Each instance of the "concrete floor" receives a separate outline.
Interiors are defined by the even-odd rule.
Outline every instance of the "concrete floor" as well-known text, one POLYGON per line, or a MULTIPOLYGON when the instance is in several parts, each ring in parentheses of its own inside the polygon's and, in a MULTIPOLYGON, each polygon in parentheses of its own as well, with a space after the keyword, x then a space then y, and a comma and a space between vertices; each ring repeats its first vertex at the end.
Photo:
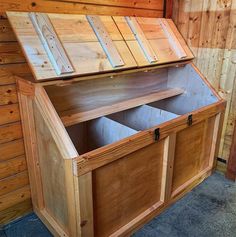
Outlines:
MULTIPOLYGON (((136 233, 132 237, 202 237, 236 237, 236 184, 225 179, 223 175, 219 173, 215 173, 187 195, 159 216, 155 218, 136 233)), ((51 235, 39 219, 38 219, 33 213, 25 217, 7 225, 0 231, 0 237, 50 237, 51 235)))

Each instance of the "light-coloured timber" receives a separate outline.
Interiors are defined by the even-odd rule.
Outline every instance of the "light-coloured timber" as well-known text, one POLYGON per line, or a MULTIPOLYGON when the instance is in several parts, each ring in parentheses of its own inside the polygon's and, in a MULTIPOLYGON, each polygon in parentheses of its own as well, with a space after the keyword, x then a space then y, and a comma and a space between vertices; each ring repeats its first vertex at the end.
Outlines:
POLYGON ((125 18, 131 29, 137 40, 145 55, 149 62, 152 63, 158 61, 158 58, 151 47, 144 34, 138 23, 134 17, 125 17, 125 18))
POLYGON ((117 67, 125 65, 120 55, 110 37, 106 29, 99 16, 93 16, 87 15, 87 18, 96 35, 106 54, 113 67, 117 67))
MULTIPOLYGON (((171 20, 160 19, 165 23, 165 30, 158 20, 139 17, 135 19, 143 33, 143 35, 159 59, 153 67, 148 62, 124 16, 119 17, 101 16, 100 20, 107 31, 103 36, 108 35, 124 61, 123 71, 117 71, 117 67, 113 68, 94 31, 87 20, 86 16, 49 14, 50 20, 67 53, 76 71, 75 59, 80 58, 88 71, 96 75, 73 74, 71 79, 61 76, 55 76, 55 71, 45 71, 40 68, 41 76, 34 78, 41 80, 55 78, 51 81, 35 83, 19 78, 17 80, 25 145, 34 210, 54 236, 76 237, 128 236, 153 217, 160 213, 211 174, 214 170, 225 105, 225 101, 220 98, 191 61, 193 56, 171 20), (96 50, 101 47, 100 59, 108 60, 110 72, 99 63, 100 70, 93 71, 94 61, 88 58, 88 50, 96 50), (83 58, 77 57, 76 45, 80 45, 83 58), (74 59, 72 59, 68 49, 69 44, 73 51, 74 59), (67 30, 69 25, 74 30, 71 35, 67 30), (123 55, 118 45, 128 51, 123 55), (78 29, 77 24, 84 27, 78 29)), ((24 13, 8 13, 18 38, 24 48, 25 43, 21 28, 15 22, 20 21, 23 26, 28 19, 24 13)), ((23 49, 32 71, 37 75, 31 52, 23 49)), ((2 144, 8 141, 8 137, 2 133, 2 144)), ((101 30, 96 23, 96 31, 101 30)), ((35 42, 33 35, 28 36, 35 42)), ((5 206, 11 205, 6 202, 5 206)))
POLYGON ((60 75, 66 73, 70 73, 74 71, 72 66, 66 54, 64 49, 59 40, 51 22, 50 21, 49 17, 44 13, 29 13, 29 16, 40 39, 45 49, 52 64, 55 69, 56 73, 60 75))

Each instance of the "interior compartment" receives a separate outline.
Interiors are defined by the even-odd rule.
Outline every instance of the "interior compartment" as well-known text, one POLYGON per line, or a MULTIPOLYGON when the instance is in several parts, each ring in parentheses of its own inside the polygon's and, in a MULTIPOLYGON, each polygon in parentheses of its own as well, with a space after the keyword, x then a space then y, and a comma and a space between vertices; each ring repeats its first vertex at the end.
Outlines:
POLYGON ((108 116, 109 118, 136 130, 143 130, 148 129, 175 118, 179 116, 177 115, 164 110, 159 109, 146 105, 142 105, 142 106, 128 110, 122 111, 108 116))
POLYGON ((168 72, 168 76, 167 87, 174 87, 172 88, 179 87, 185 90, 181 95, 170 98, 166 98, 155 102, 148 105, 158 108, 166 110, 176 114, 182 115, 193 111, 203 107, 214 103, 218 101, 218 99, 214 93, 210 90, 208 85, 204 82, 199 74, 192 65, 188 64, 184 67, 176 68, 169 68, 168 72))
POLYGON ((67 127, 67 131, 71 139, 77 150, 80 155, 98 148, 121 140, 125 138, 135 134, 137 131, 124 125, 105 117, 102 117, 97 119, 67 127))
POLYGON ((45 89, 56 110, 61 118, 65 126, 69 126, 75 124, 104 116, 136 107, 146 104, 150 104, 151 106, 171 112, 180 115, 193 111, 218 101, 218 99, 191 64, 188 64, 182 67, 171 67, 145 72, 132 73, 125 75, 88 80, 62 84, 45 86, 45 89))

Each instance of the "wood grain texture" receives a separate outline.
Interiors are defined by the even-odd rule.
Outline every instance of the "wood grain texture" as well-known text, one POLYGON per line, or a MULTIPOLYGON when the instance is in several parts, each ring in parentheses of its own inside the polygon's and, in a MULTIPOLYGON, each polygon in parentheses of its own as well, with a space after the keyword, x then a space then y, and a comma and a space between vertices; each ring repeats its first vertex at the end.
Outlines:
POLYGON ((74 71, 73 67, 70 62, 61 43, 47 14, 41 13, 29 13, 29 16, 34 26, 49 58, 57 74, 59 75, 67 73, 70 73, 74 71))
POLYGON ((24 155, 22 156, 21 156, 4 161, 1 161, 0 164, 0 171, 1 169, 0 179, 2 179, 8 177, 12 175, 14 175, 25 170, 26 170, 26 160, 24 155))
POLYGON ((12 85, 8 85, 0 86, 0 106, 2 105, 13 104, 18 102, 17 94, 16 90, 16 86, 14 84, 12 85))
POLYGON ((6 19, 4 19, 0 18, 0 42, 13 42, 17 41, 13 31, 8 20, 6 19))
POLYGON ((136 17, 125 17, 126 20, 128 24, 136 38, 143 52, 150 63, 152 63, 158 61, 158 58, 150 45, 143 32, 141 28, 135 18, 136 17))
POLYGON ((19 139, 17 140, 1 144, 0 145, 0 161, 7 160, 24 154, 24 146, 23 139, 19 139))
POLYGON ((108 15, 112 12, 116 15, 130 15, 135 16, 158 17, 163 17, 163 0, 155 1, 155 4, 158 4, 158 9, 154 8, 148 6, 151 1, 148 1, 148 4, 141 4, 144 6, 140 8, 132 7, 128 7, 122 6, 126 1, 125 5, 131 5, 133 1, 130 3, 126 3, 130 1, 127 1, 122 0, 123 3, 120 6, 120 1, 116 1, 116 4, 114 4, 114 1, 109 1, 109 4, 104 4, 99 0, 100 4, 97 4, 97 1, 92 4, 87 4, 83 1, 84 2, 62 1, 56 1, 58 0, 52 1, 44 2, 37 0, 33 2, 31 0, 27 0, 23 2, 20 0, 15 1, 11 0, 4 0, 0 5, 3 12, 8 11, 21 11, 42 12, 59 13, 82 14, 87 14, 108 15))
POLYGON ((0 213, 0 224, 3 225, 7 224, 12 221, 25 215, 28 213, 32 212, 32 206, 31 199, 29 198, 25 200, 14 205, 12 205, 6 209, 2 210, 0 213))
MULTIPOLYGON (((37 80, 48 79, 79 75, 90 73, 95 73, 120 69, 121 67, 113 68, 107 56, 99 42, 94 31, 93 31, 88 22, 85 15, 79 15, 47 14, 53 26, 55 31, 63 46, 74 68, 74 72, 69 74, 70 75, 64 74, 58 75, 55 70, 45 49, 36 33, 27 13, 8 12, 9 19, 18 38, 22 46, 27 59, 34 75, 37 80), (92 37, 93 41, 89 41, 92 37), (38 54, 34 54, 37 50, 38 54)), ((124 41, 111 17, 107 16, 101 16, 100 18, 109 33, 112 32, 118 35, 113 42, 124 63, 121 69, 136 67, 136 63, 132 55, 124 41)))
POLYGON ((16 42, 3 42, 5 43, 0 43, 0 65, 2 64, 19 63, 23 63, 25 62, 25 58, 18 43, 16 42))
POLYGON ((29 186, 25 186, 25 187, 18 189, 13 192, 6 194, 2 196, 1 197, 0 207, 0 211, 5 210, 11 207, 24 201, 29 199, 30 197, 30 188, 29 186))
POLYGON ((0 125, 6 124, 14 122, 20 121, 20 115, 19 108, 18 104, 12 104, 10 105, 6 105, 0 106, 0 115, 1 113, 0 121, 0 125))
POLYGON ((145 9, 162 10, 164 5, 164 1, 162 0, 156 0, 158 1, 152 0, 144 0, 140 1, 132 0, 129 1, 123 0, 114 1, 106 0, 68 0, 61 0, 61 2, 66 2, 85 3, 98 5, 99 8, 99 5, 108 6, 127 7, 136 9, 137 8, 145 9))
POLYGON ((95 226, 95 236, 108 236, 121 228, 125 224, 131 221, 133 218, 160 201, 161 189, 162 164, 163 158, 163 143, 161 140, 159 143, 155 143, 120 159, 120 160, 113 162, 96 170, 93 174, 94 196, 94 202, 95 214, 94 218, 95 226))
POLYGON ((9 142, 18 139, 22 138, 22 131, 21 124, 18 122, 14 123, 13 123, 5 125, 0 126, 0 144, 9 142))
POLYGON ((88 15, 86 16, 91 26, 96 34, 96 35, 106 54, 113 67, 117 67, 125 65, 118 51, 117 50, 115 45, 111 39, 108 32, 107 31, 99 16, 96 16, 88 15))
MULTIPOLYGON (((83 1, 75 3, 70 2, 66 3, 62 1, 49 2, 41 1, 17 1, 7 0, 0 3, 0 7, 2 12, 9 10, 33 11, 44 12, 68 12, 88 14, 109 14, 128 15, 146 16, 159 17, 163 16, 163 0, 153 1, 126 1, 122 0, 118 1, 97 0, 83 1)), ((0 41, 2 53, 1 57, 4 63, 0 65, 0 85, 9 85, 15 83, 15 77, 8 72, 11 72, 17 75, 32 80, 33 77, 28 65, 25 63, 19 48, 16 44, 17 39, 10 25, 5 13, 1 13, 0 26, 0 41), (3 72, 2 69, 8 70, 3 72)), ((0 214, 0 223, 5 224, 12 220, 19 217, 32 210, 31 201, 29 197, 28 199, 1 211, 0 214)), ((24 154, 24 146, 22 138, 9 142, 0 144, 0 161, 11 159, 24 154)), ((6 120, 13 122, 18 118, 15 108, 18 106, 15 104, 13 105, 4 105, 2 108, 1 116, 2 125, 6 120), (13 114, 9 113, 14 106, 14 110, 13 114)), ((4 187, 1 182, 0 181, 0 186, 4 187)), ((10 176, 9 179, 13 178, 14 176, 10 176)), ((14 186, 12 184, 12 192, 14 186)), ((13 125, 13 131, 15 128, 13 125)))
POLYGON ((9 176, 5 178, 0 180, 1 184, 0 189, 0 196, 6 194, 23 187, 27 185, 29 185, 28 173, 27 171, 23 171, 23 172, 16 173, 15 175, 9 176))
MULTIPOLYGON (((146 18, 140 17, 136 17, 137 22, 141 29, 148 43, 157 57, 158 57, 158 61, 154 62, 155 65, 179 61, 183 60, 178 57, 170 43, 171 42, 166 35, 159 22, 155 19, 146 18)), ((135 35, 130 28, 124 17, 114 16, 113 18, 131 51, 139 67, 140 66, 146 66, 150 64, 138 42, 135 35)), ((185 41, 183 40, 181 35, 177 31, 175 25, 172 23, 171 25, 171 20, 162 19, 166 24, 170 25, 171 31, 173 35, 177 38, 181 46, 185 51, 187 55, 186 59, 192 59, 193 55, 186 45, 185 41)))
POLYGON ((236 69, 234 61, 234 55, 236 55, 235 46, 235 36, 236 32, 235 28, 236 22, 236 1, 232 0, 227 1, 209 0, 202 0, 198 1, 190 0, 185 0, 183 1, 174 1, 173 10, 173 19, 184 38, 196 57, 195 62, 200 70, 222 97, 228 101, 225 116, 225 120, 222 134, 220 147, 218 156, 226 160, 229 158, 230 150, 233 134, 233 130, 236 117, 235 102, 235 81, 236 69))

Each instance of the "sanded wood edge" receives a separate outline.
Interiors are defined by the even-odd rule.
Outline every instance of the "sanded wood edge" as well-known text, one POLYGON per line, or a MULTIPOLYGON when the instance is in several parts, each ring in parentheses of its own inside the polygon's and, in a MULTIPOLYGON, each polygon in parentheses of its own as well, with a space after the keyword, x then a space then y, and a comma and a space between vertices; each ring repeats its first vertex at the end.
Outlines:
POLYGON ((68 219, 68 228, 69 236, 71 237, 75 237, 80 236, 80 228, 77 224, 78 220, 79 221, 77 217, 77 211, 79 211, 76 207, 78 204, 75 202, 80 202, 80 198, 79 200, 76 200, 76 192, 75 181, 73 173, 73 161, 72 159, 68 160, 68 159, 64 161, 65 173, 65 177, 66 197, 67 201, 68 219))
MULTIPOLYGON (((177 132, 189 126, 187 122, 189 113, 176 118, 171 121, 166 122, 158 126, 145 131, 143 131, 122 140, 114 144, 110 144, 87 153, 80 156, 74 160, 78 170, 73 173, 79 176, 84 174, 109 163, 118 159, 135 151, 153 143, 154 141, 154 132, 156 128, 160 128, 160 139, 165 138, 174 132, 177 132)), ((219 113, 225 110, 225 101, 220 101, 207 106, 202 108, 191 113, 193 118, 193 125, 205 120, 210 117, 214 116, 219 113)))
POLYGON ((99 41, 109 60, 113 68, 114 67, 120 67, 125 65, 123 64, 125 64, 118 51, 109 34, 99 16, 91 15, 86 15, 87 19, 95 33, 99 41))
POLYGON ((150 63, 153 63, 158 61, 158 57, 155 53, 151 46, 146 38, 146 37, 138 23, 135 17, 127 17, 129 16, 125 17, 126 21, 128 24, 130 28, 138 42, 143 52, 147 59, 150 63))
POLYGON ((149 215, 154 212, 161 209, 162 206, 164 205, 162 201, 160 201, 154 204, 149 208, 140 214, 125 225, 119 229, 115 232, 110 235, 109 237, 126 236, 126 233, 130 231, 133 227, 134 226, 136 225, 149 215))
POLYGON ((93 200, 92 181, 92 172, 90 172, 86 174, 76 178, 78 178, 78 179, 79 201, 80 199, 80 218, 81 236, 88 236, 93 237, 94 235, 94 229, 93 210, 93 200))
POLYGON ((172 198, 173 198, 183 191, 184 190, 192 183, 199 179, 201 177, 206 173, 210 172, 212 169, 211 167, 207 167, 207 168, 203 170, 199 173, 190 179, 179 187, 172 192, 171 197, 172 198))
POLYGON ((47 126, 50 131, 55 142, 61 154, 64 159, 72 159, 79 156, 78 155, 77 151, 75 148, 63 124, 51 102, 47 95, 45 90, 42 86, 38 85, 36 85, 35 90, 35 102, 41 114, 44 119, 47 126))
POLYGON ((169 43, 177 56, 180 58, 178 59, 183 59, 187 57, 187 55, 185 51, 180 43, 178 39, 172 30, 168 22, 164 19, 158 19, 159 23, 163 30, 169 42, 169 43))
POLYGON ((21 94, 25 96, 27 96, 31 98, 33 98, 35 94, 35 88, 34 84, 30 82, 25 80, 18 77, 16 77, 17 90, 21 93, 19 94, 21 94))
POLYGON ((163 163, 162 181, 161 200, 164 202, 168 201, 171 197, 172 182, 173 176, 174 159, 175 153, 176 137, 176 133, 172 133, 174 134, 170 134, 167 138, 165 138, 164 146, 163 163))
POLYGON ((38 13, 30 12, 28 14, 43 46, 44 47, 49 59, 58 75, 75 72, 74 71, 73 67, 61 43, 47 14, 43 13, 38 13))
MULTIPOLYGON (((33 109, 33 99, 28 96, 23 94, 20 89, 18 93, 19 101, 20 111, 22 122, 22 126, 24 137, 24 143, 26 155, 27 165, 28 167, 30 184, 32 200, 34 206, 41 210, 44 208, 43 192, 40 167, 39 166, 39 160, 37 148, 37 140, 36 136, 35 123, 33 109)), ((17 84, 21 84, 22 81, 17 80, 17 84)))

